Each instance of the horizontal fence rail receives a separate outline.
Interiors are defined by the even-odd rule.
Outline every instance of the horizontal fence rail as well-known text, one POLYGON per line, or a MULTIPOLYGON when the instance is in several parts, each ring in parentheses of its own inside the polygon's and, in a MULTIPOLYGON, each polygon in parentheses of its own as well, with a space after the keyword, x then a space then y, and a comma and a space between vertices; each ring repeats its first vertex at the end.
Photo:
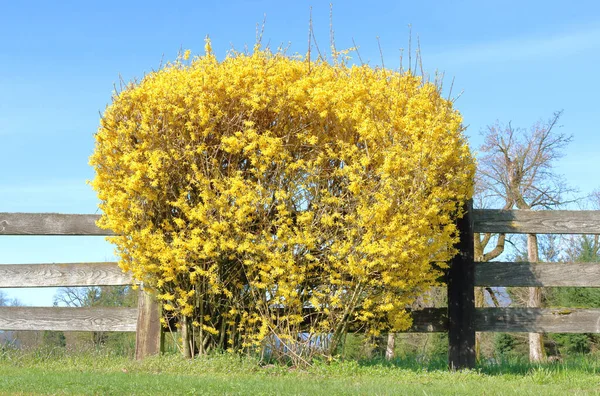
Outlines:
POLYGON ((0 213, 0 235, 55 235, 104 236, 115 235, 110 231, 101 229, 95 225, 101 215, 79 214, 36 213, 0 213))
POLYGON ((600 263, 538 263, 516 262, 483 262, 475 264, 475 286, 494 287, 561 287, 565 286, 578 287, 600 287, 600 263))
POLYGON ((476 331, 487 332, 515 332, 554 333, 600 333, 600 309, 545 308, 476 308, 474 319, 476 331))
MULTIPOLYGON (((476 209, 473 212, 473 228, 475 233, 521 233, 544 234, 600 234, 600 211, 544 211, 476 209)), ((107 236, 115 234, 107 230, 100 229, 95 223, 101 215, 81 214, 27 213, 0 213, 0 235, 90 235, 107 236)))
POLYGON ((42 264, 8 264, 0 265, 0 288, 51 287, 84 286, 110 286, 129 285, 133 284, 133 279, 131 275, 123 272, 115 262, 99 262, 97 263, 42 264))
POLYGON ((412 324, 410 328, 405 331, 410 332, 422 333, 439 332, 448 332, 448 315, 447 308, 424 308, 419 310, 415 310, 411 312, 412 324))
POLYGON ((0 307, 0 329, 16 331, 23 330, 81 331, 106 331, 135 332, 137 326, 138 308, 108 307, 85 307, 81 308, 65 307, 0 307))
POLYGON ((474 232, 479 233, 559 234, 600 234, 600 211, 576 211, 556 210, 548 211, 514 210, 473 209, 474 232))

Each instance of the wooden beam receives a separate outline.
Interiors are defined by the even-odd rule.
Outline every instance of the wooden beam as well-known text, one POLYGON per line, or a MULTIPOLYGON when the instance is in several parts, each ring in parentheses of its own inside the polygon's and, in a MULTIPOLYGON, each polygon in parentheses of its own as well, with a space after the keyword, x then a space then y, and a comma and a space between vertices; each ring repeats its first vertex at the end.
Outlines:
MULTIPOLYGON (((564 211, 560 210, 546 211, 511 210, 478 209, 473 211, 474 227, 474 232, 510 233, 563 234, 600 234, 600 211, 564 211)), ((109 231, 100 229, 94 224, 100 216, 85 214, 26 213, 0 213, 0 235, 114 235, 109 231)))
POLYGON ((448 319, 447 308, 425 308, 423 309, 411 311, 411 315, 413 320, 412 326, 405 332, 423 333, 438 332, 448 332, 448 319))
POLYGON ((474 367, 476 362, 475 347, 475 330, 473 324, 473 318, 475 306, 474 285, 474 243, 472 209, 472 200, 465 205, 465 214, 463 218, 458 220, 457 224, 460 240, 457 245, 458 253, 452 260, 449 267, 447 281, 448 309, 448 334, 449 344, 448 359, 450 370, 456 370, 474 367))
POLYGON ((101 215, 76 214, 36 213, 0 213, 0 235, 83 235, 104 236, 113 235, 112 231, 102 230, 96 226, 96 222, 101 215))
POLYGON ((484 263, 476 263, 475 272, 475 285, 489 287, 559 287, 563 286, 586 287, 600 287, 600 263, 552 263, 502 262, 488 262, 484 263))
MULTIPOLYGON (((426 308, 409 311, 412 318, 412 326, 404 332, 420 333, 443 332, 448 332, 448 322, 447 307, 441 308, 426 308)), ((304 310, 305 319, 302 325, 305 329, 309 329, 311 325, 310 319, 315 312, 311 307, 304 310)), ((177 327, 178 319, 174 317, 167 318, 168 324, 164 326, 166 331, 177 332, 177 327)), ((365 331, 364 326, 354 323, 349 326, 349 333, 360 333, 365 331)))
POLYGON ((123 273, 116 263, 112 262, 99 262, 95 263, 36 264, 10 264, 0 265, 0 288, 27 287, 52 287, 85 286, 132 285, 133 281, 131 274, 123 273))
POLYGON ((66 331, 105 331, 136 332, 137 308, 93 307, 80 308, 60 307, 0 307, 0 330, 43 330, 66 331))
POLYGON ((474 221, 474 232, 479 233, 510 233, 533 234, 600 234, 600 211, 577 211, 555 210, 542 211, 522 210, 503 210, 479 209, 473 211, 474 221))
POLYGON ((160 320, 161 314, 160 306, 153 295, 144 290, 140 290, 138 301, 138 312, 136 338, 136 349, 135 356, 138 361, 146 357, 160 353, 164 337, 160 320))
POLYGON ((544 308, 477 308, 475 314, 475 326, 477 331, 488 332, 523 332, 546 333, 600 333, 600 309, 544 308))

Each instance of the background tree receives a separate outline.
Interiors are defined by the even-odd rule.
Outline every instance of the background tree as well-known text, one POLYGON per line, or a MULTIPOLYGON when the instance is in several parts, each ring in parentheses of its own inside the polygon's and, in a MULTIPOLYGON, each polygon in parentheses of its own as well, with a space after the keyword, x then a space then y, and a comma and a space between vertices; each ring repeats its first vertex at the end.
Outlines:
POLYGON ((9 299, 5 292, 2 290, 0 290, 0 306, 8 306, 8 303, 9 299))
POLYGON ((43 332, 42 339, 43 345, 53 348, 62 348, 66 347, 66 338, 64 332, 60 331, 53 331, 45 330, 43 332))
POLYGON ((0 290, 0 306, 22 306, 22 304, 19 299, 15 298, 11 298, 2 290, 0 290))
MULTIPOLYGON (((559 132, 557 125, 561 112, 557 112, 546 122, 538 122, 528 130, 513 127, 510 123, 506 126, 499 123, 489 126, 483 131, 484 142, 480 149, 482 155, 479 161, 479 176, 482 188, 486 190, 486 196, 497 201, 505 209, 517 208, 522 210, 535 209, 551 209, 564 203, 565 194, 570 191, 563 178, 553 170, 554 163, 564 154, 563 148, 571 141, 572 137, 559 132)), ((529 333, 530 361, 539 361, 544 358, 543 339, 541 334, 529 333)), ((528 262, 539 262, 537 236, 531 233, 527 238, 528 262)), ((528 307, 540 307, 542 302, 541 288, 533 287, 529 289, 528 307)))

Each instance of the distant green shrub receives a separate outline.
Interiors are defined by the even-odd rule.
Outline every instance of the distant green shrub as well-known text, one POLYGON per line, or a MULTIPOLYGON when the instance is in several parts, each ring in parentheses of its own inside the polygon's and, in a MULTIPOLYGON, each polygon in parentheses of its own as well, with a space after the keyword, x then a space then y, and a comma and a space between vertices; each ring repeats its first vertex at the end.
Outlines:
POLYGON ((64 332, 60 331, 49 331, 47 330, 43 332, 42 341, 43 345, 49 347, 58 347, 62 348, 66 347, 66 338, 64 332))

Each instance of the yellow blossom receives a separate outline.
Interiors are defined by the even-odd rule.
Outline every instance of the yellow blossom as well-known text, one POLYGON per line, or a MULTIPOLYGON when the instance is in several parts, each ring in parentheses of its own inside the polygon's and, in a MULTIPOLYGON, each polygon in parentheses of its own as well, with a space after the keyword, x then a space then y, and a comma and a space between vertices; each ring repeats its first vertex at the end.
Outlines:
POLYGON ((122 268, 157 292, 169 314, 187 318, 194 329, 222 349, 260 345, 274 330, 280 336, 299 333, 308 303, 316 312, 311 323, 316 332, 331 333, 345 320, 358 321, 376 335, 385 325, 400 331, 411 324, 404 308, 436 281, 441 267, 453 256, 457 238, 454 220, 473 191, 474 161, 463 135, 462 118, 436 86, 412 74, 336 62, 312 61, 256 48, 253 53, 233 53, 218 62, 207 39, 204 55, 191 59, 187 49, 181 58, 133 83, 114 96, 101 121, 90 162, 97 174, 91 185, 98 193, 103 213, 98 225, 115 233, 110 239, 116 246, 122 268), (343 314, 350 307, 352 315, 343 314))

